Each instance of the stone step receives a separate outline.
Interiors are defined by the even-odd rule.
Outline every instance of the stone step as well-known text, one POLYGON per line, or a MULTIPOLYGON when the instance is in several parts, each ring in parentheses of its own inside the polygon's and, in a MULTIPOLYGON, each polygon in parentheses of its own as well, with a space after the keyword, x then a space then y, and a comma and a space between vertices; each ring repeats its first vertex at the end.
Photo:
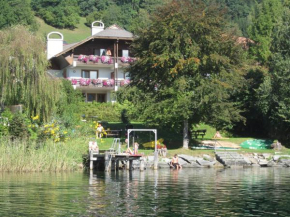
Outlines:
POLYGON ((226 166, 230 166, 228 167, 235 166, 246 166, 250 164, 245 160, 243 156, 236 152, 216 152, 216 159, 221 163, 226 166))

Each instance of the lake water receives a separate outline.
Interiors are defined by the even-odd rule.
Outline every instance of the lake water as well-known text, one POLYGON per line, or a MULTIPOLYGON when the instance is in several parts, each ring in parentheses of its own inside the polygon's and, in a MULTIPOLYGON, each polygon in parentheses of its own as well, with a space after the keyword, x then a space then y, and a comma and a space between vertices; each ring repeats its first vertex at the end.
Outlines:
POLYGON ((123 171, 108 173, 27 173, 22 174, 16 173, 0 173, 0 216, 131 216, 290 216, 290 207, 289 203, 290 193, 290 169, 284 168, 250 168, 248 169, 206 169, 160 170, 156 171, 148 170, 144 172, 136 171, 123 171))

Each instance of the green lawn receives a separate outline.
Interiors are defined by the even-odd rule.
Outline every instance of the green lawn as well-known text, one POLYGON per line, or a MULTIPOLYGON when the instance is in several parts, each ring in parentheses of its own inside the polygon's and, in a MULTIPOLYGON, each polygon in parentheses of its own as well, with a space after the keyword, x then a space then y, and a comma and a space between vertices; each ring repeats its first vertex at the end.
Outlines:
POLYGON ((58 29, 54 27, 48 25, 41 19, 37 17, 36 18, 37 20, 40 25, 40 27, 37 33, 37 35, 38 35, 45 38, 46 39, 48 33, 55 31, 62 33, 64 36, 64 41, 66 41, 68 43, 73 43, 78 42, 85 39, 90 36, 91 36, 91 28, 85 25, 86 19, 81 17, 80 22, 77 26, 77 28, 73 30, 65 29, 58 29))
MULTIPOLYGON (((164 143, 168 148, 168 156, 170 157, 175 154, 185 154, 195 156, 202 156, 203 154, 214 155, 214 150, 186 150, 182 148, 182 132, 177 132, 171 129, 161 128, 156 128, 158 133, 157 139, 164 138, 164 143)), ((144 149, 142 146, 143 143, 155 140, 154 139, 154 132, 135 132, 138 136, 136 140, 140 145, 139 152, 148 155, 153 155, 153 149, 144 149)), ((122 145, 122 150, 125 151, 127 147, 125 143, 125 128, 126 124, 121 123, 117 122, 111 122, 104 128, 117 129, 123 129, 123 134, 121 139, 122 145)), ((206 129, 207 132, 203 140, 207 140, 211 140, 213 137, 216 131, 215 129, 205 124, 201 124, 194 129, 206 129)), ((256 139, 258 138, 246 137, 233 137, 227 138, 221 140, 239 144, 249 139, 256 139)), ((260 150, 242 149, 237 152, 246 153, 273 153, 274 155, 275 150, 260 150)), ((100 145, 100 149, 106 149, 110 148, 113 140, 112 138, 103 139, 103 143, 98 142, 100 145)), ((152 129, 152 127, 145 126, 143 123, 137 122, 130 123, 134 126, 134 129, 152 129)), ((290 154, 290 150, 285 148, 281 152, 284 154, 290 154)), ((198 144, 202 141, 202 139, 193 140, 193 143, 198 144)), ((190 144, 190 147, 194 145, 190 144)))

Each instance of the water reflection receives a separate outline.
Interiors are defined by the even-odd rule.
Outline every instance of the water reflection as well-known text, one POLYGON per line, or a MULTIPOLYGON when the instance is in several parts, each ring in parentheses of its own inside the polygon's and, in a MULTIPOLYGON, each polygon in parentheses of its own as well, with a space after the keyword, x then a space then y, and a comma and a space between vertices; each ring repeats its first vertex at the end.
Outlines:
POLYGON ((100 172, 80 173, 36 173, 22 174, 0 173, 0 216, 121 216, 229 216, 288 216, 290 209, 287 203, 290 193, 290 187, 289 168, 250 168, 248 169, 184 169, 179 171, 175 170, 148 170, 143 172, 137 171, 123 171, 107 173, 100 172))

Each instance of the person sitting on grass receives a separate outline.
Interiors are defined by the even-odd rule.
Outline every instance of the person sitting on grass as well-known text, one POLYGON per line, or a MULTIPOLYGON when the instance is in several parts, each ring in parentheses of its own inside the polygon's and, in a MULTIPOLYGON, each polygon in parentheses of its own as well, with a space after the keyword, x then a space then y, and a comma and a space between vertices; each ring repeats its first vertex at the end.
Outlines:
POLYGON ((175 154, 170 163, 170 167, 178 169, 182 169, 182 167, 179 163, 178 161, 178 157, 177 154, 175 154))

